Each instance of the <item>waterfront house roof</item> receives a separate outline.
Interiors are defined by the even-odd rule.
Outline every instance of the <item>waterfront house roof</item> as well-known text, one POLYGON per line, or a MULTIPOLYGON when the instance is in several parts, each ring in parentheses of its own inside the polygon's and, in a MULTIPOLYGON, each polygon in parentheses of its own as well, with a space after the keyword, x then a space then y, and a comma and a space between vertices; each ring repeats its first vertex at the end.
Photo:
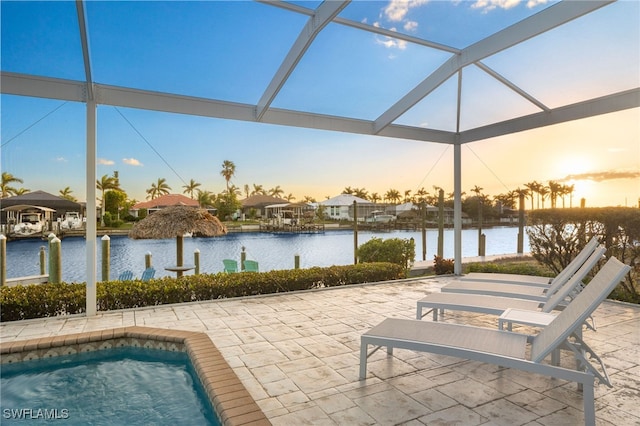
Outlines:
POLYGON ((348 206, 352 205, 354 201, 360 204, 372 204, 371 202, 362 198, 349 194, 341 194, 334 197, 320 202, 319 204, 327 206, 348 206))
POLYGON ((0 199, 0 209, 13 206, 22 205, 27 205, 44 207, 56 210, 67 211, 80 211, 81 207, 80 203, 74 202, 64 198, 39 190, 24 194, 0 199))
POLYGON ((284 199, 267 195, 260 194, 256 194, 248 197, 241 201, 243 208, 252 207, 265 207, 270 205, 279 204, 288 204, 288 201, 284 199))
POLYGON ((132 210, 163 208, 171 206, 186 206, 199 207, 198 201, 185 196, 180 194, 167 194, 152 200, 138 203, 133 206, 132 210))

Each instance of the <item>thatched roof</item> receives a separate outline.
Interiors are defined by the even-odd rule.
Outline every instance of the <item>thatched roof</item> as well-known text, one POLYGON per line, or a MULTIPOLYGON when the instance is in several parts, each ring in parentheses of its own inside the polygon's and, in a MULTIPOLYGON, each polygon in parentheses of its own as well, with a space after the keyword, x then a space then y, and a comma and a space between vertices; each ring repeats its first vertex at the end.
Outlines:
POLYGON ((187 233, 192 233, 199 236, 209 236, 207 237, 222 235, 227 233, 226 227, 215 217, 205 210, 197 208, 185 206, 175 206, 162 209, 149 215, 135 225, 129 233, 129 237, 135 239, 159 239, 180 237, 187 233))

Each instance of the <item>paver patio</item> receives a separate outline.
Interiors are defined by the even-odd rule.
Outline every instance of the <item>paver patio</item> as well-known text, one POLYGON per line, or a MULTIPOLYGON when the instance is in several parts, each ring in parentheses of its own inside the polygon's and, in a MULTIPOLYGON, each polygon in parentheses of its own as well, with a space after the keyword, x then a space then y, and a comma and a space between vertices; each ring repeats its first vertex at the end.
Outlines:
MULTIPOLYGON (((360 335, 387 317, 414 318, 417 300, 456 278, 434 277, 303 292, 100 313, 92 318, 78 316, 7 323, 0 324, 0 341, 5 342, 135 325, 206 332, 272 423, 276 425, 396 425, 451 425, 540 425, 583 424, 582 399, 575 384, 485 364, 448 357, 395 349, 393 357, 380 350, 370 358, 366 380, 358 381, 360 335)), ((604 385, 596 386, 596 413, 598 425, 639 425, 640 418, 640 306, 606 301, 594 313, 597 331, 584 331, 585 341, 603 358, 614 386, 611 390, 604 385)), ((497 328, 497 316, 447 312, 442 320, 497 328)), ((562 365, 572 365, 572 360, 564 355, 562 365)), ((530 332, 534 329, 515 328, 515 331, 530 332)))

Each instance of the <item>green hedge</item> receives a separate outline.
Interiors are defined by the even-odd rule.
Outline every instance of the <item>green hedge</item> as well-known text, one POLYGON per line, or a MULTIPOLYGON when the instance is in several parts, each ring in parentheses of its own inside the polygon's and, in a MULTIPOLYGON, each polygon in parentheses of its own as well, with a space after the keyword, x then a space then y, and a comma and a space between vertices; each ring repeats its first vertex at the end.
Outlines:
POLYGON ((515 261, 511 262, 476 262, 466 265, 467 272, 495 273, 508 274, 524 275, 553 277, 557 275, 541 264, 535 264, 532 262, 515 261))
MULTIPOLYGON (((101 282, 97 284, 97 310, 102 311, 227 298, 284 292, 399 279, 404 278, 405 273, 401 265, 387 263, 369 263, 355 265, 289 270, 273 271, 261 273, 247 272, 231 274, 220 273, 215 274, 188 275, 179 279, 166 277, 145 282, 138 280, 101 282)), ((0 287, 0 321, 9 321, 83 313, 86 307, 86 283, 61 283, 6 287, 0 287)))

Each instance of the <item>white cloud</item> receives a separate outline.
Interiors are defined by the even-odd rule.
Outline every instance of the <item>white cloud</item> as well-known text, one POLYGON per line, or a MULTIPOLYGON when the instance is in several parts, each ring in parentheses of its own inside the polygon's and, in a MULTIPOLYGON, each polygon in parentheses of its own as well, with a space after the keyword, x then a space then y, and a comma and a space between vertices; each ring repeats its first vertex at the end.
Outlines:
MULTIPOLYGON (((402 28, 408 32, 415 32, 418 27, 418 23, 412 20, 406 19, 407 15, 411 9, 425 4, 430 0, 390 0, 386 7, 383 10, 383 14, 382 18, 390 22, 398 22, 402 23, 402 28)), ((408 42, 387 37, 381 38, 376 36, 376 43, 383 45, 390 49, 398 49, 403 50, 407 48, 407 43, 408 42)), ((384 27, 378 22, 374 22, 373 26, 381 28, 384 27)), ((397 31, 395 27, 391 27, 389 31, 397 31)))
POLYGON ((394 48, 402 50, 406 49, 407 45, 407 42, 403 40, 395 39, 389 37, 385 37, 381 38, 380 37, 376 37, 376 43, 384 46, 387 48, 394 48))
POLYGON ((426 4, 429 0, 391 0, 384 10, 384 14, 389 21, 395 22, 399 22, 403 20, 406 16, 410 9, 426 4))
POLYGON ((66 158, 62 157, 56 157, 55 160, 57 162, 63 162, 65 163, 69 161, 66 158))
POLYGON ((138 160, 134 158, 123 158, 122 160, 125 164, 133 166, 143 166, 143 164, 138 160))
POLYGON ((100 158, 97 160, 97 164, 100 165, 113 165, 115 164, 114 161, 106 159, 100 158))
POLYGON ((527 5, 528 8, 533 8, 539 5, 545 4, 549 1, 547 0, 528 0, 527 5))
MULTIPOLYGON (((520 0, 477 0, 470 6, 474 9, 480 9, 484 12, 488 12, 497 8, 510 9, 516 6, 520 3, 520 0)), ((529 0, 532 2, 539 1, 537 0, 529 0)))
POLYGON ((415 31, 417 29, 418 25, 419 24, 415 21, 406 21, 403 27, 406 31, 411 32, 415 31))

